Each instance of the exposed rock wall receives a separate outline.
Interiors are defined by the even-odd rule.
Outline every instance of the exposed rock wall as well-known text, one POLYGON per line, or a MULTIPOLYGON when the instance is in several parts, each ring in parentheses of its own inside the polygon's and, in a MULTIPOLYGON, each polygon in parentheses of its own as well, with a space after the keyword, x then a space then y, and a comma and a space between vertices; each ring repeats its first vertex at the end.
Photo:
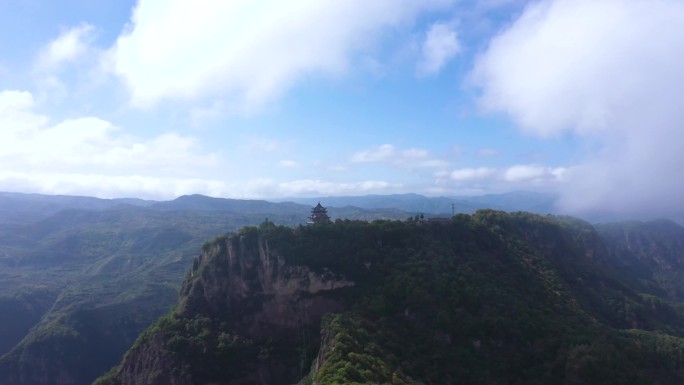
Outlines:
POLYGON ((114 383, 130 385, 146 384, 153 385, 162 384, 187 385, 201 383, 188 361, 183 358, 183 349, 174 349, 169 343, 178 332, 178 325, 188 325, 198 319, 207 320, 206 332, 209 336, 204 351, 212 360, 226 358, 225 365, 239 367, 230 357, 205 351, 221 344, 221 336, 231 335, 233 346, 239 346, 245 356, 253 353, 259 356, 259 367, 252 367, 245 375, 236 374, 231 384, 253 383, 274 384, 296 382, 304 367, 297 372, 291 365, 283 364, 282 357, 274 359, 288 350, 297 352, 291 345, 315 342, 314 336, 319 332, 321 317, 327 313, 343 311, 346 305, 329 294, 339 289, 350 287, 355 284, 328 271, 315 272, 307 267, 289 265, 277 251, 271 249, 268 241, 253 234, 225 237, 205 246, 203 251, 196 259, 181 292, 181 300, 174 314, 161 321, 141 336, 137 344, 130 350, 116 374, 114 383))

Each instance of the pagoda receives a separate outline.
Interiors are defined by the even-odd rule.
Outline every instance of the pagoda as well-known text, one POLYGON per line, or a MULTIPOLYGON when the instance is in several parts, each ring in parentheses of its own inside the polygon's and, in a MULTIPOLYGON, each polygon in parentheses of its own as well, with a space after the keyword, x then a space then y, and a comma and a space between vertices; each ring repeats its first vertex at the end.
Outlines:
POLYGON ((311 211, 311 216, 309 217, 310 221, 309 223, 317 224, 320 223, 329 223, 331 222, 330 218, 327 213, 327 209, 320 204, 320 201, 311 211))

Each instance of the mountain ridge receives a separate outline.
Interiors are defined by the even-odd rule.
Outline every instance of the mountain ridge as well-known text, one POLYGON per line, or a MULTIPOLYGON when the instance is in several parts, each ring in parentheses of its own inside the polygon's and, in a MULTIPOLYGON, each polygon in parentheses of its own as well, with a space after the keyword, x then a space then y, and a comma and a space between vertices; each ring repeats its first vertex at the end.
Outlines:
MULTIPOLYGON (((107 201, 96 210, 88 198, 84 208, 62 206, 63 197, 58 197, 55 205, 48 208, 41 204, 31 209, 26 217, 21 214, 33 199, 48 200, 52 199, 30 195, 23 204, 3 206, 16 209, 12 221, 0 221, 0 310, 17 316, 7 322, 6 334, 0 334, 0 383, 15 385, 57 384, 52 378, 62 378, 62 384, 87 384, 100 373, 117 362, 139 333, 176 303, 178 290, 202 243, 226 232, 234 232, 246 225, 256 225, 266 220, 295 227, 306 222, 311 206, 292 203, 284 205, 265 201, 228 200, 201 196, 178 197, 181 201, 154 208, 155 202, 146 201, 142 206, 125 202, 107 201), (60 352, 82 358, 67 362, 51 352, 60 352), (78 374, 82 364, 92 368, 89 373, 78 374), (107 341, 112 336, 117 336, 115 343, 92 343, 107 341), (15 370, 23 367, 25 372, 22 378, 15 370), (26 376, 29 372, 42 373, 42 376, 26 376)), ((671 222, 614 224, 615 228, 643 235, 645 241, 630 246, 633 250, 639 245, 641 253, 605 254, 592 244, 610 239, 625 250, 625 236, 610 236, 610 226, 604 227, 568 219, 568 226, 575 226, 582 243, 596 255, 596 261, 613 269, 613 273, 639 294, 655 296, 661 301, 678 303, 681 291, 679 268, 684 246, 675 241, 680 235, 677 225, 671 222), (663 265, 644 257, 649 256, 671 262, 663 265), (662 232, 663 226, 671 226, 674 231, 662 232), (637 267, 652 263, 652 267, 646 270, 637 267), (659 232, 668 236, 658 238, 659 232), (665 247, 651 247, 663 243, 665 247)), ((425 220, 420 219, 420 212, 408 212, 397 209, 370 209, 328 206, 332 219, 344 222, 346 217, 369 221, 395 219, 423 222, 436 215, 425 212, 425 220)), ((651 316, 636 320, 638 324, 668 324, 651 316)), ((601 318, 610 321, 615 314, 607 311, 601 318)), ((626 303, 640 302, 632 295, 626 303)), ((77 197, 66 199, 72 204, 79 201, 77 197)), ((447 213, 439 220, 448 222, 447 213)), ((661 307, 657 301, 648 306, 661 307)))
MULTIPOLYGON (((5 333, 0 333, 0 383, 33 385, 42 384, 55 384, 58 378, 64 384, 88 384, 104 370, 115 364, 142 330, 161 316, 176 302, 178 291, 186 272, 202 243, 217 236, 251 224, 258 224, 266 219, 293 226, 307 221, 310 208, 303 205, 267 203, 262 210, 254 210, 254 202, 238 200, 232 201, 227 209, 172 207, 153 207, 154 203, 147 202, 142 206, 96 199, 95 209, 90 198, 85 200, 84 207, 76 207, 81 197, 69 198, 65 207, 62 197, 48 197, 20 194, 12 197, 25 199, 21 205, 6 204, 16 220, 0 222, 0 309, 14 315, 6 324, 5 333), (49 202, 30 207, 36 199, 49 202), (63 357, 81 357, 68 360, 63 357)), ((347 208, 330 210, 334 215, 367 219, 406 218, 409 214, 396 210, 369 210, 347 208)), ((216 203, 212 198, 198 197, 202 201, 216 203)))
POLYGON ((360 222, 340 221, 333 224, 286 228, 265 222, 259 227, 246 228, 206 244, 186 279, 177 308, 143 333, 118 367, 95 383, 128 385, 173 383, 270 384, 400 383, 407 384, 452 383, 488 384, 517 382, 531 384, 602 383, 626 384, 655 382, 673 384, 684 380, 683 374, 672 368, 684 363, 677 351, 684 348, 683 314, 669 299, 642 294, 619 276, 619 271, 603 253, 615 245, 603 242, 592 225, 577 219, 485 210, 452 218, 449 222, 424 220, 360 222), (326 278, 330 281, 354 283, 313 294, 300 286, 307 280, 292 270, 326 278), (341 308, 324 317, 322 312, 309 313, 299 298, 334 301, 341 308), (277 306, 268 305, 279 294, 268 290, 276 282, 288 289, 277 306), (296 309, 289 322, 270 309, 296 309), (293 322, 302 314, 313 314, 315 322, 293 322), (263 330, 279 331, 264 336, 263 330), (316 334, 313 325, 322 327, 316 334))

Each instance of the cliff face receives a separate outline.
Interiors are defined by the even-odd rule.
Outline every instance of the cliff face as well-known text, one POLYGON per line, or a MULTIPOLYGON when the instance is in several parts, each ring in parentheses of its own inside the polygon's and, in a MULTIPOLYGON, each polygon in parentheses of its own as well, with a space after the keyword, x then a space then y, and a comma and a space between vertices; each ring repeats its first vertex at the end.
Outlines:
POLYGON ((289 384, 299 379, 315 353, 314 345, 323 314, 345 310, 345 304, 334 295, 340 289, 352 287, 354 283, 328 271, 316 272, 305 266, 288 265, 280 254, 270 248, 269 241, 255 232, 247 232, 233 237, 225 237, 206 245, 195 261, 181 292, 181 301, 175 311, 141 339, 127 355, 117 375, 118 381, 125 384, 198 384, 228 378, 234 383, 289 384), (210 365, 218 363, 223 368, 206 368, 210 365), (192 355, 199 352, 201 357, 192 355))
POLYGON ((255 234, 248 234, 222 240, 208 247, 195 261, 190 277, 181 291, 181 296, 188 298, 182 304, 179 310, 182 315, 191 316, 197 310, 216 316, 228 313, 235 326, 251 336, 271 335, 305 325, 317 324, 323 314, 342 309, 341 303, 326 297, 327 292, 346 287, 353 286, 353 282, 337 277, 330 271, 316 273, 306 266, 294 266, 286 264, 283 257, 276 252, 271 251, 267 240, 259 237, 255 234))

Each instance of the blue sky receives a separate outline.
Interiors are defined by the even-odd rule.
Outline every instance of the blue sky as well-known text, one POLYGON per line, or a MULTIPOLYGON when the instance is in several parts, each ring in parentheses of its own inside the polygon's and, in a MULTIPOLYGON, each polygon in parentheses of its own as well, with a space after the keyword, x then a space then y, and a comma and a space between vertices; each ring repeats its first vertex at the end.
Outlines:
POLYGON ((680 150, 684 53, 684 3, 678 0, 500 0, 250 1, 169 0, 101 1, 0 1, 0 190, 44 193, 163 199, 194 193, 237 198, 380 194, 413 192, 428 195, 469 195, 525 190, 558 192, 563 211, 679 210, 684 181, 677 173, 684 160, 680 150))

